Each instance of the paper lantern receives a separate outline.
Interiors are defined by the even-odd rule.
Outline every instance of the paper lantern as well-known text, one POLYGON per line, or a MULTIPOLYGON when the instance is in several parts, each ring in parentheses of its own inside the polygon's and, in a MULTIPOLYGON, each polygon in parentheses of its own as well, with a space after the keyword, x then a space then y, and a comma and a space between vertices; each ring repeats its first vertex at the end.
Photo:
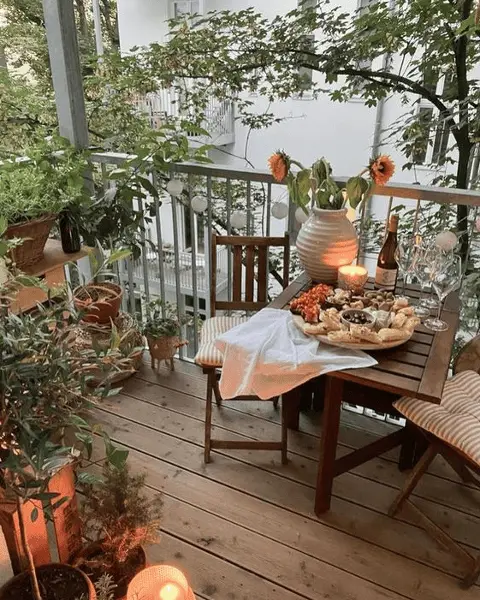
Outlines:
POLYGON ((156 565, 151 567, 144 569, 133 578, 128 587, 127 596, 127 600, 196 600, 193 592, 189 586, 187 579, 181 571, 174 567, 166 565, 156 565))
POLYGON ((201 213, 205 211, 208 207, 208 201, 205 197, 201 196, 196 196, 192 198, 191 202, 191 206, 194 212, 199 213, 201 213))
POLYGON ((288 207, 285 203, 281 202, 276 202, 272 205, 271 209, 271 213, 274 218, 281 220, 286 218, 288 214, 288 207))
POLYGON ((247 215, 244 213, 240 211, 236 211, 232 213, 231 217, 230 222, 232 226, 233 227, 237 229, 243 229, 246 227, 247 223, 247 215))
POLYGON ((445 252, 451 251, 455 248, 458 242, 457 236, 453 232, 449 231, 443 231, 436 236, 435 241, 435 245, 442 250, 447 251, 445 252))
POLYGON ((295 212, 295 217, 296 221, 302 224, 306 222, 309 217, 309 215, 305 213, 303 209, 300 207, 298 207, 295 212))
POLYGON ((183 184, 180 180, 176 179, 171 179, 167 184, 166 189, 167 191, 171 196, 176 197, 180 196, 183 190, 183 184))

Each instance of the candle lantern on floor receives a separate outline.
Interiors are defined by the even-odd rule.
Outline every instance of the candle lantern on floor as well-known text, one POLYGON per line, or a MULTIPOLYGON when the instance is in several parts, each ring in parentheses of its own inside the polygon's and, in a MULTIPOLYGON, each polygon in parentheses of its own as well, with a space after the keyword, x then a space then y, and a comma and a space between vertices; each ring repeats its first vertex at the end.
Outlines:
POLYGON ((156 565, 144 569, 133 578, 128 587, 127 600, 195 600, 195 597, 184 574, 176 568, 168 565, 156 565))
POLYGON ((338 286, 343 289, 349 290, 353 292, 360 292, 364 287, 368 279, 368 272, 365 267, 358 265, 348 265, 338 268, 338 286))

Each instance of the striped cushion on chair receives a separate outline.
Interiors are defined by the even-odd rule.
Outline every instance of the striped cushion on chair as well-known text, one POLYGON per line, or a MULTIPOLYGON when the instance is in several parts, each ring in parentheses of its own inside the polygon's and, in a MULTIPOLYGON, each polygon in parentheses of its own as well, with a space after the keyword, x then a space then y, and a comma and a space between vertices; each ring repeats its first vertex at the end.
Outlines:
POLYGON ((199 365, 205 367, 221 367, 223 363, 223 354, 216 348, 214 343, 217 337, 236 326, 246 321, 248 317, 238 317, 220 316, 207 319, 204 323, 201 332, 200 346, 195 357, 195 362, 199 365))
POLYGON ((420 400, 408 398, 402 398, 394 403, 395 408, 409 420, 419 427, 429 432, 466 455, 475 463, 480 466, 480 375, 473 371, 465 371, 456 375, 445 383, 441 404, 437 405, 420 400))

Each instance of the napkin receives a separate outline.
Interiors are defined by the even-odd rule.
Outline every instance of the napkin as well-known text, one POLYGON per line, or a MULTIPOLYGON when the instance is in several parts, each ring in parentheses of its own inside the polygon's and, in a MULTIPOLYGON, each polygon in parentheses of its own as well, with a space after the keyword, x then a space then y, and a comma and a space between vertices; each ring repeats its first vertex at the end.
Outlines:
POLYGON ((362 351, 339 348, 323 344, 316 338, 306 335, 294 324, 291 313, 285 310, 265 308, 254 315, 247 321, 231 329, 217 338, 215 345, 223 353, 223 363, 220 384, 220 391, 223 398, 227 399, 245 395, 255 395, 262 399, 268 399, 282 394, 298 386, 312 378, 337 370, 368 367, 377 364, 376 360, 362 351))

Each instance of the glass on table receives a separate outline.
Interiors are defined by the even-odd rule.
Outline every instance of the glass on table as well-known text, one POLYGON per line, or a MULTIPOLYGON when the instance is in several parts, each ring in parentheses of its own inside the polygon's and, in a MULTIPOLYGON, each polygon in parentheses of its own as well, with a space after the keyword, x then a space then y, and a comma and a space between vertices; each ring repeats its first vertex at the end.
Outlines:
POLYGON ((421 293, 419 302, 415 307, 415 313, 417 316, 422 318, 429 317, 431 310, 427 303, 428 299, 425 296, 425 291, 428 285, 431 284, 432 272, 432 265, 427 252, 423 251, 420 255, 415 263, 413 272, 421 287, 421 293))
POLYGON ((418 247, 416 236, 401 238, 398 242, 395 254, 395 259, 397 263, 400 274, 401 274, 403 283, 401 297, 406 297, 406 286, 409 276, 413 273, 416 261, 418 258, 419 245, 418 247))
POLYGON ((439 256, 434 266, 434 271, 432 275, 432 280, 433 288, 439 299, 438 310, 437 316, 429 318, 424 321, 424 325, 429 329, 433 331, 444 331, 448 329, 448 324, 440 319, 442 304, 445 299, 449 294, 460 286, 462 277, 462 262, 460 256, 454 254, 446 256, 439 256))

